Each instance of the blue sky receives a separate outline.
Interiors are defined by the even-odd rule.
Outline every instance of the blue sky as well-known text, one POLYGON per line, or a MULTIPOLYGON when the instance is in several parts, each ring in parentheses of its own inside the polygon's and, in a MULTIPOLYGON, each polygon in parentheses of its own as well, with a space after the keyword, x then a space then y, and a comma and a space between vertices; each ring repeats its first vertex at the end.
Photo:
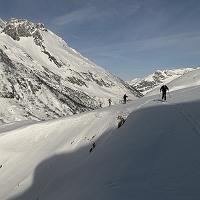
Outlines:
POLYGON ((161 69, 200 65, 200 0, 55 0, 0 0, 0 17, 5 20, 12 17, 29 19, 35 22, 42 22, 48 28, 63 38, 69 45, 77 50, 81 53, 109 71, 125 79, 130 79, 136 77, 141 77, 150 73, 157 69, 161 69))

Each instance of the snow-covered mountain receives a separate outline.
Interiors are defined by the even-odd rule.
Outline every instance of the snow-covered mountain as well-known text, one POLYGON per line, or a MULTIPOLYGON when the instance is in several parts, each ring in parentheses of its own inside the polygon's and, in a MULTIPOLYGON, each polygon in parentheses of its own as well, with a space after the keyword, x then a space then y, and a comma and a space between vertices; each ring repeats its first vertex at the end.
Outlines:
MULTIPOLYGON (((169 91, 174 91, 182 89, 196 86, 200 86, 200 68, 198 68, 196 69, 184 74, 177 78, 170 81, 167 85, 169 89, 169 91)), ((160 88, 156 87, 150 91, 145 95, 149 95, 148 96, 154 95, 159 93, 159 89, 160 88)))
POLYGON ((181 69, 163 70, 164 71, 158 70, 144 78, 139 79, 139 78, 134 79, 130 81, 128 81, 129 84, 133 86, 142 93, 145 94, 149 92, 155 88, 156 87, 158 87, 164 83, 167 84, 172 81, 191 71, 198 69, 199 68, 181 68, 181 69))
POLYGON ((140 81, 142 79, 140 78, 135 78, 129 81, 127 81, 129 85, 134 85, 140 81))
POLYGON ((44 120, 77 113, 97 108, 101 105, 105 107, 108 103, 108 98, 111 98, 113 103, 118 103, 125 92, 132 99, 142 96, 136 89, 92 62, 73 49, 68 46, 66 42, 46 28, 40 23, 34 23, 26 20, 18 19, 12 19, 6 22, 0 19, 0 103, 1 107, 0 120, 3 122, 9 122, 19 120, 24 120, 28 118, 40 120, 44 120))
POLYGON ((0 30, 2 30, 4 28, 5 24, 5 23, 0 17, 0 30))
POLYGON ((18 124, 0 126, 0 200, 86 200, 90 199, 99 200, 160 200, 164 199, 169 200, 200 200, 200 194, 200 147, 199 143, 200 131, 200 87, 194 87, 174 92, 168 102, 160 102, 156 96, 149 96, 138 99, 125 105, 118 105, 60 119, 26 125, 18 124), (120 115, 128 117, 123 126, 117 129, 117 117, 120 115))

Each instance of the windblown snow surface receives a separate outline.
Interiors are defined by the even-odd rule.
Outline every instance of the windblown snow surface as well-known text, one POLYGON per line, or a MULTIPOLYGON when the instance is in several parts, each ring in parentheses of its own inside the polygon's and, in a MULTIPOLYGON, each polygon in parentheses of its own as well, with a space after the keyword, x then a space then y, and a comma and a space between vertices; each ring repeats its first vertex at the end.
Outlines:
POLYGON ((189 87, 172 93, 167 102, 161 102, 157 96, 150 96, 141 98, 124 105, 118 105, 60 119, 27 124, 12 124, 1 127, 0 140, 0 199, 19 200, 89 200, 158 200, 200 200, 200 194, 200 87, 189 87), (117 115, 129 116, 122 127, 117 128, 117 115), (90 154, 89 151, 92 145, 94 141, 96 146, 90 154))

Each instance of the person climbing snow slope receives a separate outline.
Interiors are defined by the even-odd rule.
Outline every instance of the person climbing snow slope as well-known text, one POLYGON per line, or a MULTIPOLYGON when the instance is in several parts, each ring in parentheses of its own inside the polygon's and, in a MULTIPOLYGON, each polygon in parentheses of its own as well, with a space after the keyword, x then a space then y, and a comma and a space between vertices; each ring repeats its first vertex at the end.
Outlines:
POLYGON ((166 97, 167 89, 169 92, 169 88, 165 85, 162 85, 160 89, 160 92, 162 92, 162 100, 166 101, 166 97))

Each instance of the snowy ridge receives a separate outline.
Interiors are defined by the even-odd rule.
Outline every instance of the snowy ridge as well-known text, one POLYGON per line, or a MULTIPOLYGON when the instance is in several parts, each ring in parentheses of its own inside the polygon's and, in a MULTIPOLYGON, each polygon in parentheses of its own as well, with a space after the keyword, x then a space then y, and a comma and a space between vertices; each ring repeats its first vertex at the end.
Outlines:
MULTIPOLYGON (((47 29, 40 23, 34 23, 27 20, 13 18, 2 25, 2 30, 0 34, 0 68, 1 84, 0 97, 17 106, 16 113, 19 120, 31 119, 38 120, 45 120, 78 113, 98 108, 101 104, 103 107, 108 105, 108 98, 112 98, 113 104, 118 104, 122 97, 126 92, 130 99, 135 99, 143 95, 134 88, 126 83, 90 61, 75 50, 68 46, 66 42, 56 35, 47 29)), ((9 122, 11 118, 7 110, 0 117, 2 121, 9 122)))
POLYGON ((142 79, 140 78, 137 78, 133 79, 129 81, 126 82, 131 85, 135 85, 137 83, 142 79))
POLYGON ((35 199, 50 200, 84 200, 93 199, 98 200, 102 199, 107 200, 135 199, 139 200, 150 199, 158 200, 163 199, 187 199, 198 200, 200 196, 199 186, 200 182, 200 163, 199 159, 200 153, 199 139, 200 133, 200 115, 199 111, 200 101, 200 87, 193 87, 173 92, 168 102, 163 103, 155 96, 143 97, 125 105, 119 105, 61 119, 42 122, 15 128, 15 124, 0 133, 0 199, 19 200, 35 199), (129 116, 121 128, 117 129, 117 115, 129 116), (96 146, 90 154, 89 151, 95 141, 96 146))
POLYGON ((163 83, 167 84, 172 81, 193 70, 198 69, 198 67, 196 68, 186 68, 167 70, 162 70, 164 71, 158 70, 152 74, 148 75, 147 77, 139 79, 133 79, 132 81, 128 81, 129 84, 133 86, 137 89, 142 93, 145 94, 149 92, 155 88, 156 87, 160 87, 163 83))
MULTIPOLYGON (((174 91, 182 89, 191 87, 198 86, 200 85, 200 69, 198 68, 196 69, 191 71, 175 79, 174 79, 167 84, 170 90, 170 91, 174 91)), ((149 96, 154 95, 159 93, 159 89, 160 88, 156 87, 155 88, 146 94, 147 95, 149 96)))

